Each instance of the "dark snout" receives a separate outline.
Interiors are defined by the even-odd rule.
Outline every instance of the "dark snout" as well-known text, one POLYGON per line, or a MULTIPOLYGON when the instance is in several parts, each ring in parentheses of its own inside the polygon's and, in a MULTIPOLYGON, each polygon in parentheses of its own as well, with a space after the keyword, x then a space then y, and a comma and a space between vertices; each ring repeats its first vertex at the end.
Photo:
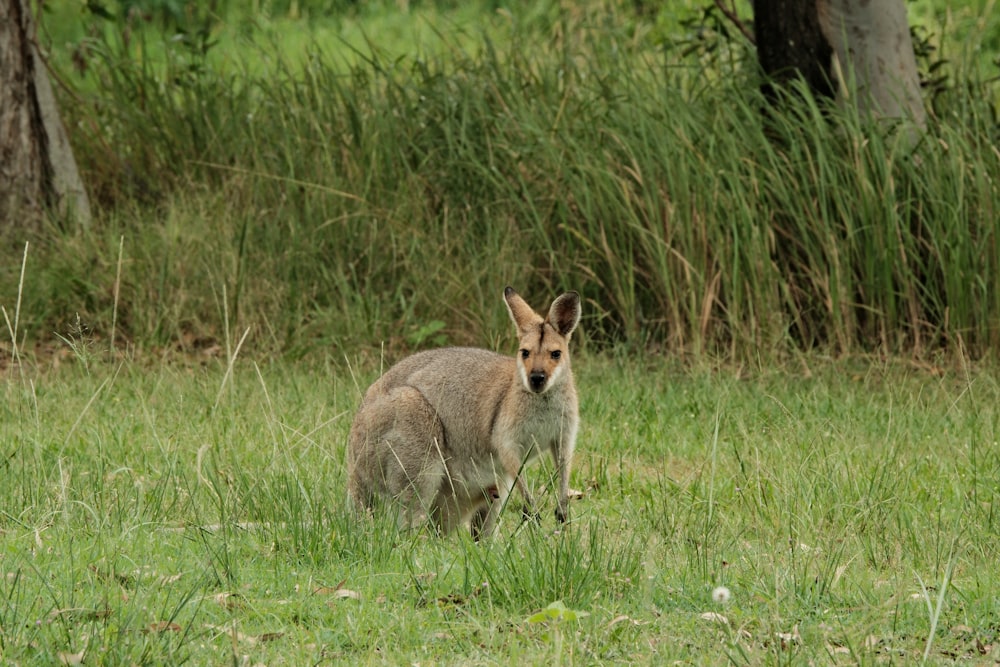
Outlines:
POLYGON ((541 392, 544 389, 547 378, 545 371, 535 370, 530 373, 528 378, 531 390, 537 393, 541 392))

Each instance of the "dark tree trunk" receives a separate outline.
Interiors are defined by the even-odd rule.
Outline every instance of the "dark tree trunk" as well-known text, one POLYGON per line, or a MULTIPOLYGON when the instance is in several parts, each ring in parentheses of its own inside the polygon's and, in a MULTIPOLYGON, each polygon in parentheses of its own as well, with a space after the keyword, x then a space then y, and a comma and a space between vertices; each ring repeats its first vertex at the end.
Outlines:
POLYGON ((90 219, 89 205, 57 109, 45 67, 39 55, 27 0, 0 0, 0 228, 32 226, 40 220, 44 211, 51 208, 85 223, 90 219))
MULTIPOLYGON (((791 80, 801 78, 817 96, 832 97, 836 94, 836 87, 830 76, 830 66, 833 49, 824 36, 820 24, 816 3, 809 0, 753 0, 755 34, 760 65, 773 83, 785 83, 791 80)), ((765 88, 765 92, 774 92, 770 81, 765 88)))
POLYGON ((47 196, 45 184, 51 181, 41 157, 45 153, 42 136, 40 113, 37 106, 32 74, 33 56, 27 31, 28 20, 19 0, 0 0, 0 189, 0 224, 7 226, 39 217, 47 196))

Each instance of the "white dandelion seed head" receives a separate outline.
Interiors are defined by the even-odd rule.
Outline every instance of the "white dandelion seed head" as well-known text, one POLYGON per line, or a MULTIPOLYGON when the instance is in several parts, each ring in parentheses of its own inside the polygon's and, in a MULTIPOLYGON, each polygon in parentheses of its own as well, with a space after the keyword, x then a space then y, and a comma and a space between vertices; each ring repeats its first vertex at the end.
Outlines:
POLYGON ((718 586, 712 590, 712 598, 715 603, 720 604, 726 604, 731 598, 731 592, 726 586, 718 586))

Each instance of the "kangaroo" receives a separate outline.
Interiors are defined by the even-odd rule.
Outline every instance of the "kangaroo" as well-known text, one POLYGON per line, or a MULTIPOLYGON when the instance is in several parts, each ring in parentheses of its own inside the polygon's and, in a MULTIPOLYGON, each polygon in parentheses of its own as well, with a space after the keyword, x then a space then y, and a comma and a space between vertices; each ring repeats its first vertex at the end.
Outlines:
POLYGON ((535 311, 509 286, 503 291, 506 305, 517 330, 520 350, 513 358, 483 349, 452 347, 421 352, 399 361, 367 389, 351 427, 348 446, 348 494, 360 510, 370 510, 381 498, 397 502, 400 527, 415 526, 429 520, 442 535, 460 526, 468 526, 476 538, 492 536, 501 510, 515 483, 527 503, 525 514, 534 513, 534 501, 523 478, 522 467, 548 448, 559 472, 559 494, 555 516, 560 523, 568 520, 570 467, 579 424, 578 401, 570 364, 569 340, 581 317, 581 304, 578 292, 566 292, 553 301, 545 319, 535 311))

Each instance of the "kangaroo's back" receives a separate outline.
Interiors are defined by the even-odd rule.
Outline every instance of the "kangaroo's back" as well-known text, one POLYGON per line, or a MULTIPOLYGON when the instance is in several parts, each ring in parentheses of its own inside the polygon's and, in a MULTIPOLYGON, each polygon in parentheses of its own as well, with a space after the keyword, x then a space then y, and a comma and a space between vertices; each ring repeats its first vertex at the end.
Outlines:
POLYGON ((498 408, 517 381, 515 359, 491 351, 475 348, 451 347, 420 352, 404 359, 393 366, 369 388, 364 399, 365 404, 391 394, 403 386, 417 391, 434 410, 442 423, 451 445, 459 445, 460 440, 479 451, 488 445, 494 418, 498 408))
POLYGON ((433 394, 453 395, 456 387, 472 386, 490 393, 494 390, 510 389, 503 383, 515 381, 515 360, 511 357, 480 348, 459 347, 446 347, 417 353, 403 359, 391 367, 370 387, 369 392, 376 390, 390 391, 400 385, 410 385, 433 394))

